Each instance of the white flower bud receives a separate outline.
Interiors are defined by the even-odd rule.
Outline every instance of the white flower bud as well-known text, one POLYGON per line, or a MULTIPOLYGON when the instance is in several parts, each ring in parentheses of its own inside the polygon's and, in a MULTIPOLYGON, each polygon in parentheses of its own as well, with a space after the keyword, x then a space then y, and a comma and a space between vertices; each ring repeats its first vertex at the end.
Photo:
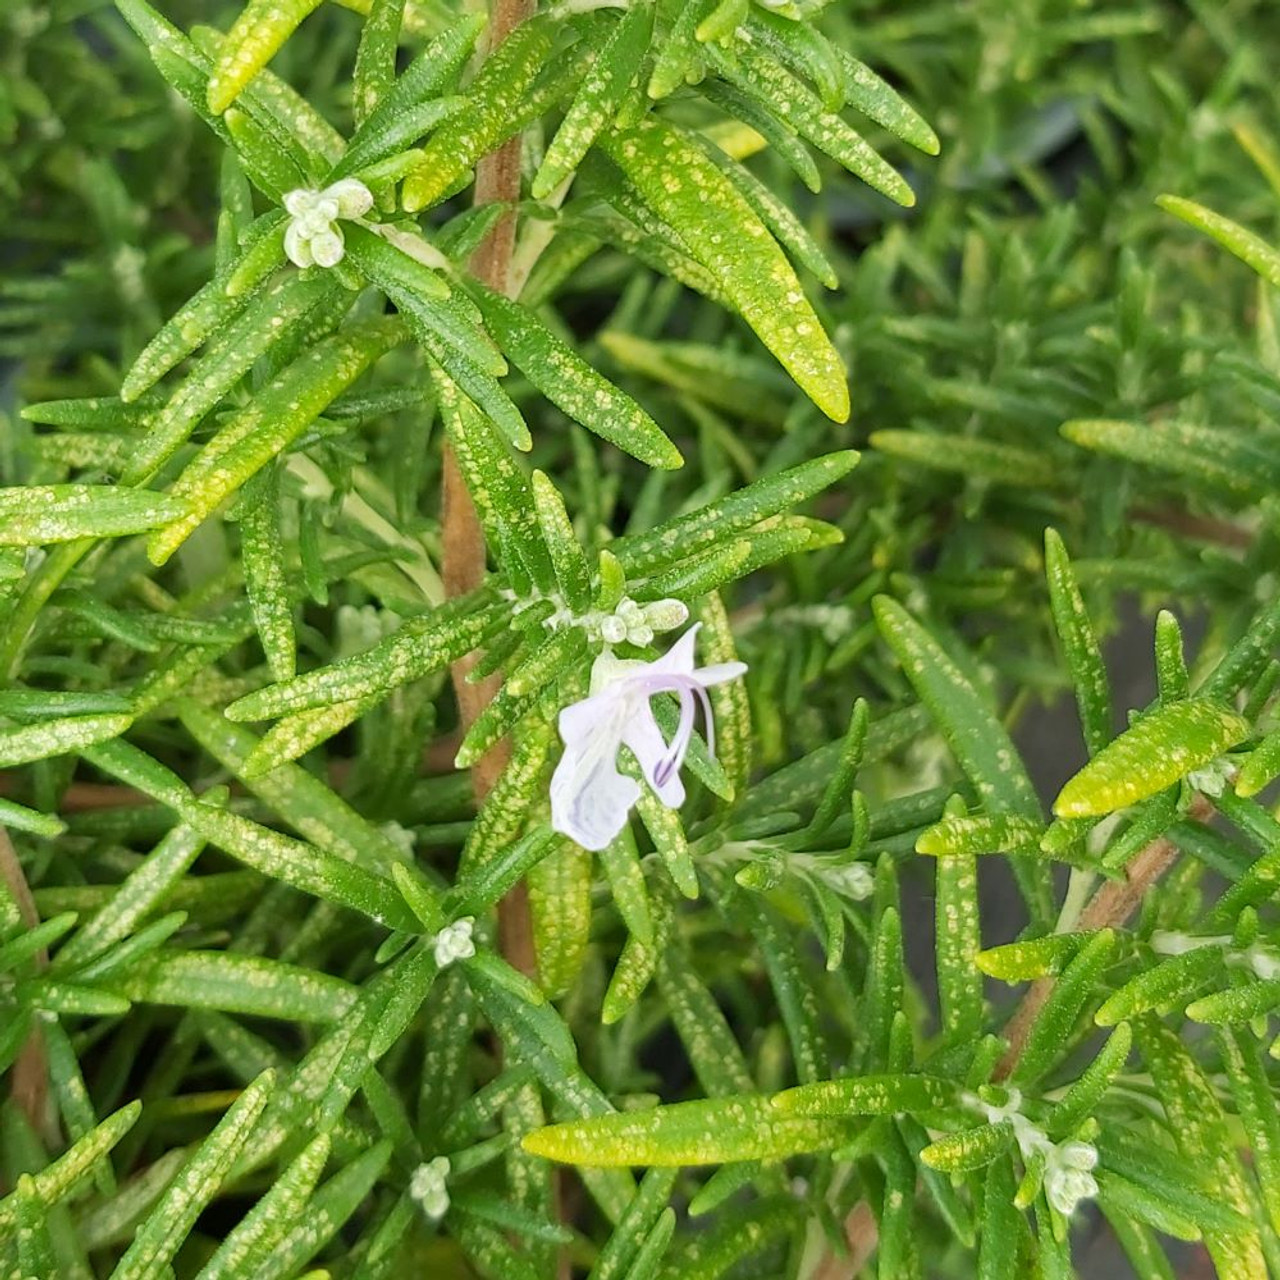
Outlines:
POLYGON ((439 968, 444 969, 453 962, 474 956, 476 952, 473 936, 474 917, 461 917, 444 928, 434 938, 432 944, 434 957, 439 968))
POLYGON ((283 204, 290 217, 284 240, 285 252, 290 261, 301 268, 317 265, 327 268, 335 266, 345 256, 342 230, 336 225, 339 219, 352 219, 362 217, 373 205, 372 193, 358 179, 346 178, 321 191, 297 189, 284 194, 283 204))
POLYGON ((611 616, 601 620, 600 629, 601 638, 608 644, 618 644, 627 638, 627 626, 619 617, 611 616))
POLYGON ((447 1186, 447 1178, 451 1168, 449 1158, 440 1156, 417 1167, 410 1179, 409 1190, 410 1197, 418 1204, 427 1218, 436 1222, 445 1215, 450 1205, 450 1199, 447 1186))
POLYGON ((681 601, 675 599, 667 598, 652 602, 644 606, 643 613, 646 624, 656 632, 664 632, 684 625, 689 615, 688 607, 681 601))
POLYGON ((654 640, 654 632, 650 627, 641 624, 630 626, 627 632, 627 638, 630 643, 639 647, 645 647, 654 640))

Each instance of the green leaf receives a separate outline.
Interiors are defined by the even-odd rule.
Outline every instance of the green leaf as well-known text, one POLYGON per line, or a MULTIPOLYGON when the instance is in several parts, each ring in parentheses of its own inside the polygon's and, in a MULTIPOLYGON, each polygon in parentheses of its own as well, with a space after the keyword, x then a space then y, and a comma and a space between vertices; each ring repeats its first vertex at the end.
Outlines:
POLYGON ((237 1157, 245 1147, 275 1085, 275 1074, 269 1070, 247 1087, 192 1156, 136 1232, 132 1242, 113 1273, 114 1280, 152 1280, 162 1275, 201 1213, 216 1196, 237 1157))
POLYGON ((234 1280, 252 1273, 252 1268, 259 1266, 288 1232, 291 1225, 304 1215, 308 1201, 328 1161, 331 1140, 328 1134, 321 1133, 310 1140, 248 1213, 236 1224, 198 1274, 196 1280, 234 1280))
MULTIPOLYGON (((142 1102, 133 1101, 110 1115, 62 1155, 32 1175, 35 1196, 46 1209, 66 1198, 131 1129, 141 1114, 142 1102)), ((13 1231, 18 1221, 19 1210, 16 1193, 0 1199, 0 1232, 7 1233, 13 1231)))
POLYGON ((445 122, 423 149, 421 162, 405 181, 402 196, 403 208, 412 214, 438 203, 458 185, 475 163, 525 126, 530 118, 530 90, 555 51, 557 29, 547 14, 536 19, 524 22, 488 55, 467 91, 469 103, 466 109, 445 122))
POLYGON ((1261 277, 1273 285, 1280 286, 1280 252, 1256 235, 1233 221, 1195 202, 1173 195, 1160 195, 1155 200, 1161 208, 1208 235, 1249 266, 1261 277))
POLYGON ((314 708, 350 703, 376 693, 384 693, 447 665, 476 647, 491 626, 496 610, 483 595, 463 596, 404 624, 390 637, 360 654, 250 694, 229 705, 225 714, 234 721, 253 721, 314 708))
POLYGON ((774 1095, 771 1105, 787 1114, 814 1116, 873 1116, 934 1111, 953 1106, 957 1098, 957 1083, 939 1077, 890 1073, 836 1079, 798 1086, 774 1095))
POLYGON ((610 544, 610 550, 633 579, 717 545, 775 515, 805 501, 842 479, 859 463, 860 455, 850 449, 816 458, 768 476, 686 514, 674 518, 645 533, 620 537, 610 544))
POLYGON ((319 5, 319 0, 250 0, 233 25, 208 86, 208 107, 212 113, 221 114, 231 105, 247 85, 281 48, 299 25, 319 5))
POLYGON ((1035 1082, 1057 1062, 1073 1044, 1078 1022, 1086 1005, 1095 998, 1101 973, 1113 960, 1116 947, 1116 933, 1110 929, 1102 929, 1091 937, 1064 969, 1031 1026, 1020 1057, 1011 1078, 1022 1084, 1035 1082))
POLYGON ((544 199, 575 171, 601 132, 617 114, 638 72, 652 35, 654 16, 654 6, 643 2, 626 10, 597 54, 547 150, 531 186, 534 199, 544 199))
POLYGON ((1053 807, 1059 817, 1078 818, 1104 815, 1154 795, 1211 762, 1245 738, 1251 729, 1246 719, 1222 705, 1196 698, 1160 706, 1145 714, 1125 732, 1105 747, 1063 787, 1053 807))
POLYGON ((504 352, 538 390, 567 415, 601 437, 650 466, 675 469, 684 463, 679 451, 648 413, 547 328, 530 309, 476 282, 468 288, 484 318, 485 324, 504 352))
POLYGON ((1054 529, 1045 529, 1045 567, 1054 626, 1073 684, 1086 745, 1092 755, 1103 749, 1112 737, 1112 696, 1098 641, 1090 620, 1074 571, 1062 540, 1054 529))
MULTIPOLYGON (((351 140, 353 148, 366 137, 381 135, 399 117, 424 102, 451 90, 486 22, 483 14, 466 14, 449 23, 397 78, 395 74, 397 37, 400 19, 393 11, 405 7, 394 0, 373 9, 365 25, 355 71, 355 101, 361 126, 351 140)), ((330 181, 353 171, 347 155, 330 176, 330 181)))
POLYGON ((526 1151, 552 1160, 595 1167, 700 1165, 751 1159, 780 1159, 797 1153, 830 1151, 853 1138, 858 1122, 829 1118, 790 1117, 773 1108, 766 1097, 734 1096, 670 1105, 643 1112, 614 1114, 550 1126, 526 1135, 521 1142, 526 1151))
POLYGON ((605 136, 601 143, 653 211, 676 230, 696 258, 712 273, 721 289, 764 343, 820 409, 835 421, 845 421, 850 410, 846 373, 784 254, 751 208, 699 146, 680 131, 651 117, 632 130, 605 136))
POLYGON ((109 986, 134 1001, 209 1009, 307 1023, 325 1023, 339 1019, 349 1012, 354 1001, 354 990, 349 983, 331 976, 261 957, 214 951, 189 951, 150 956, 134 962, 126 972, 110 977, 109 986))
POLYGON ((1055 1139, 1067 1138, 1089 1117, 1093 1115, 1110 1086, 1124 1066, 1132 1046, 1132 1034, 1128 1024, 1123 1022, 1118 1025, 1081 1076, 1074 1082, 1054 1107, 1045 1122, 1045 1132, 1055 1139))
POLYGON ((870 433, 869 443, 880 452, 916 464, 969 476, 989 483, 1036 489, 1055 488, 1065 479, 1061 468, 1043 453, 1007 444, 972 437, 913 430, 880 430, 870 433))
POLYGON ((152 562, 160 566, 220 504, 296 440, 321 412, 374 362, 403 339, 403 331, 396 322, 385 318, 354 324, 314 345, 256 394, 251 405, 233 418, 190 462, 173 485, 172 493, 188 508, 184 516, 151 535, 147 549, 152 562))
POLYGON ((119 537, 151 530, 185 514, 186 502, 144 490, 122 486, 65 484, 0 489, 0 546, 26 547, 73 541, 85 537, 119 537))
POLYGON ((1140 423, 1116 420, 1092 419, 1065 422, 1061 434, 1079 446, 1183 476, 1196 485, 1243 500, 1256 499, 1274 485, 1280 473, 1273 458, 1244 434, 1187 423, 1162 422, 1140 423))

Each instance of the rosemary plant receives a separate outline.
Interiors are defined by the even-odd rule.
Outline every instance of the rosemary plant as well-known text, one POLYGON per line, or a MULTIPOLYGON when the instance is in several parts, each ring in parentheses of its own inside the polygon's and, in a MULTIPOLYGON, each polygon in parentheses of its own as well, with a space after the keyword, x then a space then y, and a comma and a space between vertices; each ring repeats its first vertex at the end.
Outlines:
POLYGON ((5 1278, 671 1280, 1280 1276, 1280 915, 1280 589, 1279 28, 1268 4, 787 0, 249 0, 246 6, 52 0, 0 12, 0 1273, 5 1278))

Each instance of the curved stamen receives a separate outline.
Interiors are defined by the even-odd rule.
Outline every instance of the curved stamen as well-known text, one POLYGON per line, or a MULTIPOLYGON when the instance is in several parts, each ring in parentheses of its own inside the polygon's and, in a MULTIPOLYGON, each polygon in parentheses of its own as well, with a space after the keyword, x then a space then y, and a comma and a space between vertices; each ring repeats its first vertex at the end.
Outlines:
POLYGON ((680 767, 692 736, 696 712, 696 706, 691 696, 688 682, 682 682, 670 691, 678 694, 681 707, 679 724, 666 753, 656 766, 654 773, 655 784, 662 787, 680 767))

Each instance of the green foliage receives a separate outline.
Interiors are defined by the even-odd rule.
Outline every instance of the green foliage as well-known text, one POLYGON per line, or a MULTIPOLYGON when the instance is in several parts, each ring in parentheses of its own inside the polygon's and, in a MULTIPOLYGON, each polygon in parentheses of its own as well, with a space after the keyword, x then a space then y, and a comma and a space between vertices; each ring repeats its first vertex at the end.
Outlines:
MULTIPOLYGON (((445 0, 251 0, 243 7, 59 0, 0 13, 0 1275, 98 1277, 468 1276, 605 1280, 1122 1274, 1169 1276, 1188 1241, 1228 1280, 1280 1275, 1280 1046, 1268 1021, 1280 1008, 1280 723, 1280 316, 1278 31, 1267 5, 950 5, 720 0, 544 3, 500 41, 516 5, 445 0), (643 707, 628 703, 618 769, 640 792, 618 835, 589 851, 554 817, 552 776, 604 657, 653 663, 696 621, 699 666, 746 662, 747 675, 707 690, 714 718, 689 740, 683 804, 670 807, 646 781, 643 707)), ((664 741, 688 728, 689 689, 645 698, 664 741)))

